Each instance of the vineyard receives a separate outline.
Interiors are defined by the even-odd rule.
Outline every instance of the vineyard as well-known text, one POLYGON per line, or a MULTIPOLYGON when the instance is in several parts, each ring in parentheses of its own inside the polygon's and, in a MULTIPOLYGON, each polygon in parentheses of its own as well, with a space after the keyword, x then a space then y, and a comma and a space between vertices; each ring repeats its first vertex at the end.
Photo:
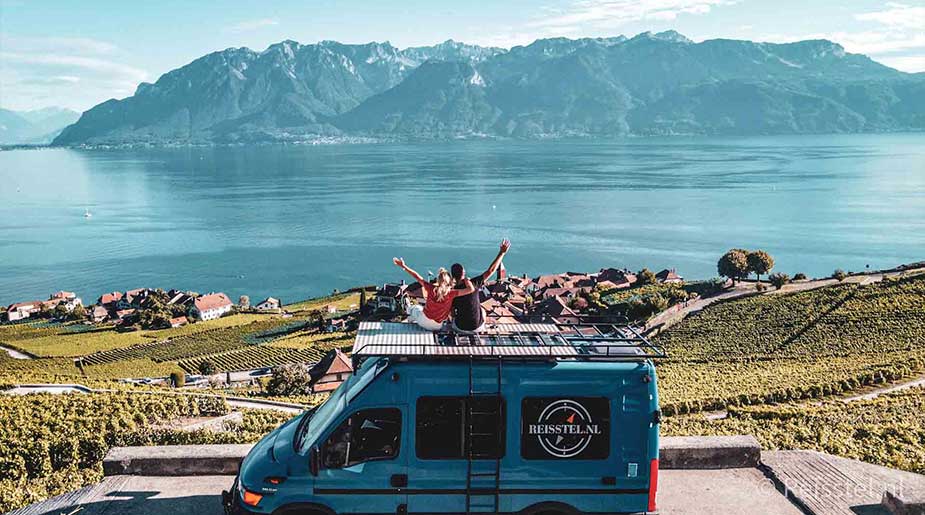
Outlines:
POLYGON ((899 280, 890 280, 865 286, 841 285, 786 295, 764 295, 715 305, 689 318, 656 339, 669 353, 673 360, 705 360, 764 357, 842 356, 875 352, 911 350, 923 347, 925 332, 925 275, 899 280))
POLYGON ((243 370, 261 367, 267 367, 293 363, 317 363, 324 355, 326 351, 319 349, 296 349, 280 347, 258 346, 244 348, 222 353, 206 355, 179 361, 179 366, 188 373, 198 373, 201 362, 211 362, 216 370, 230 371, 243 370))
POLYGON ((663 405, 667 414, 719 409, 727 406, 760 404, 835 395, 861 387, 875 385, 925 373, 925 275, 863 286, 841 285, 785 295, 763 295, 714 305, 687 319, 655 338, 655 342, 665 347, 670 359, 658 366, 663 405))
POLYGON ((790 405, 732 408, 727 418, 711 421, 697 415, 670 417, 663 422, 663 435, 722 435, 755 434, 765 449, 810 449, 918 473, 925 474, 925 396, 925 390, 917 388, 878 397, 874 399, 849 403, 829 401, 816 405, 790 405))
POLYGON ((95 394, 91 395, 37 395, 0 397, 0 513, 100 480, 101 474, 101 460, 111 446, 186 443, 240 443, 253 442, 288 418, 286 414, 245 412, 244 423, 224 433, 188 432, 152 428, 154 424, 183 417, 215 416, 227 413, 229 408, 221 398, 172 395, 120 394, 95 394))
POLYGON ((74 331, 71 325, 59 325, 36 322, 0 326, 0 343, 38 356, 53 357, 75 357, 174 338, 194 335, 218 329, 236 327, 270 319, 267 315, 245 314, 237 314, 213 320, 191 324, 177 328, 158 330, 143 330, 128 332, 119 332, 109 327, 99 327, 89 330, 74 331))

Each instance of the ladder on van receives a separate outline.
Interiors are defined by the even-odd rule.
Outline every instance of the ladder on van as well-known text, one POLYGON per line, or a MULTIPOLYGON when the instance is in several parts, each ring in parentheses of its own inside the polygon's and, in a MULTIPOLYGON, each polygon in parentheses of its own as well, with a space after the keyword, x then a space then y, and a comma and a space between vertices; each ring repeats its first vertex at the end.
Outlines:
MULTIPOLYGON (((469 394, 466 404, 466 421, 467 433, 466 446, 467 468, 465 510, 466 515, 477 513, 499 513, 500 497, 501 450, 505 435, 500 429, 503 423, 504 412, 501 388, 502 384, 502 356, 494 356, 495 372, 494 389, 479 392, 476 388, 475 367, 476 359, 469 355, 469 394), (489 449, 487 455, 483 449, 489 449), (479 402, 484 399, 490 402, 479 402)), ((479 359, 480 364, 489 360, 479 359)))

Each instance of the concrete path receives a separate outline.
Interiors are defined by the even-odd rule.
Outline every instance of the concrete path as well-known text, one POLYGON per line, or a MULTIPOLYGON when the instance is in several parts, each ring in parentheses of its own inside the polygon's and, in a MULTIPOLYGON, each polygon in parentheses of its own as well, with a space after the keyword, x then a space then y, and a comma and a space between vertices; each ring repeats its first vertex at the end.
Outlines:
POLYGON ((779 482, 797 504, 813 515, 888 515, 880 503, 886 490, 901 492, 925 489, 925 476, 812 451, 764 451, 762 455, 762 462, 769 474, 779 482))
POLYGON ((0 346, 0 351, 6 352, 9 356, 13 358, 13 359, 24 360, 34 359, 34 357, 30 355, 14 349, 3 346, 0 346))
MULTIPOLYGON (((82 507, 77 515, 222 515, 220 492, 231 487, 233 476, 121 476, 108 476, 100 484, 84 488, 10 513, 9 515, 59 515, 72 513, 78 506, 82 507)), ((776 491, 773 484, 758 469, 729 469, 704 471, 688 470, 661 471, 658 500, 660 513, 664 515, 719 515, 738 514, 761 515, 801 515, 800 511, 781 494, 776 491)))
POLYGON ((717 470, 668 470, 660 472, 657 502, 660 515, 728 515, 732 514, 765 515, 802 515, 801 511, 783 495, 777 491, 773 482, 757 469, 752 468, 717 470))
POLYGON ((7 515, 69 515, 80 506, 76 514, 85 515, 222 515, 221 491, 231 487, 234 476, 159 477, 122 475, 105 478, 101 483, 50 499, 12 512, 7 515))
POLYGON ((925 386, 925 375, 919 377, 902 381, 889 385, 875 388, 862 394, 852 395, 839 399, 845 402, 851 402, 874 399, 884 394, 912 388, 925 386))
POLYGON ((24 395, 38 393, 62 394, 69 393, 77 393, 75 394, 91 393, 93 390, 85 386, 76 384, 39 384, 37 385, 19 385, 4 391, 3 393, 11 395, 24 395))

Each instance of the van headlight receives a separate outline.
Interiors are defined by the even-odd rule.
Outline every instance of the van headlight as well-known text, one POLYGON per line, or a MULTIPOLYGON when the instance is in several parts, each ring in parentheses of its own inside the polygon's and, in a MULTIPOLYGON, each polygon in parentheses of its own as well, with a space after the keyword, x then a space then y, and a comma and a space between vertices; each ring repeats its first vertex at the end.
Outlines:
POLYGON ((241 486, 241 490, 243 495, 243 503, 250 506, 255 507, 257 506, 264 496, 261 494, 254 492, 252 492, 242 487, 241 486))

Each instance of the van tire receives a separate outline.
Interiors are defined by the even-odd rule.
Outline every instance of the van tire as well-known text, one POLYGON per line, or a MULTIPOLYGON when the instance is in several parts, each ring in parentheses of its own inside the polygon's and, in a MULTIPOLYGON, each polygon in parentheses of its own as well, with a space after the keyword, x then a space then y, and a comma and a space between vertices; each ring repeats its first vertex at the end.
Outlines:
POLYGON ((522 511, 522 515, 579 515, 581 512, 573 507, 563 503, 553 502, 543 502, 529 507, 522 511))
POLYGON ((336 515, 333 511, 322 506, 316 505, 291 505, 282 507, 274 511, 272 515, 336 515))

